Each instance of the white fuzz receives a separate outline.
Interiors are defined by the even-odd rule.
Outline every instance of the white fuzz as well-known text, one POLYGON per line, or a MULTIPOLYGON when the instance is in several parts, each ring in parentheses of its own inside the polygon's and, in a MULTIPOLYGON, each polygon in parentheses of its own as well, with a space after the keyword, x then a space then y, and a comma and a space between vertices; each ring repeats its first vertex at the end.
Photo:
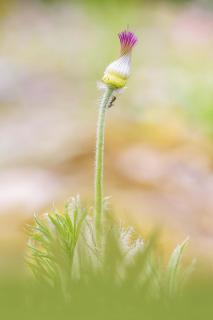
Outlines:
MULTIPOLYGON (((106 84, 100 81, 98 81, 97 84, 97 88, 102 91, 105 91, 108 87, 106 84)), ((113 95, 116 96, 119 94, 122 94, 123 92, 127 87, 125 86, 126 87, 115 89, 114 88, 113 95)), ((99 103, 101 102, 99 101, 98 101, 99 103)))
POLYGON ((144 243, 142 239, 141 238, 137 238, 137 239, 132 241, 132 239, 134 232, 134 228, 130 227, 127 229, 122 229, 120 235, 120 242, 121 248, 123 252, 126 256, 126 262, 128 263, 132 261, 132 257, 133 258, 140 252, 144 249, 144 243))

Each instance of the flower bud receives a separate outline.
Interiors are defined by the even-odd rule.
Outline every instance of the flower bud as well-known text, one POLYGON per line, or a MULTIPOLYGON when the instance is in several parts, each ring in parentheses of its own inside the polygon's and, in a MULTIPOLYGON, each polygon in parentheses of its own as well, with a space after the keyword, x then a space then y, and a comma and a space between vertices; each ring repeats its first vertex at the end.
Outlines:
POLYGON ((120 40, 121 48, 121 54, 119 58, 108 65, 104 73, 104 75, 102 79, 102 82, 107 85, 116 89, 118 89, 123 88, 126 84, 128 78, 129 78, 130 74, 131 60, 131 56, 132 48, 136 45, 137 41, 137 37, 132 32, 126 31, 122 32, 118 34, 120 40))

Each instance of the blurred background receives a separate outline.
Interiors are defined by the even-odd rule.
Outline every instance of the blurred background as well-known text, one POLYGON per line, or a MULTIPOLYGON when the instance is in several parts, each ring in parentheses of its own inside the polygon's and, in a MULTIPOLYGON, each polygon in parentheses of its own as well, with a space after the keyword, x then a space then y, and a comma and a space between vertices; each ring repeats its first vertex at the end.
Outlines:
POLYGON ((135 225, 145 237, 155 226, 160 226, 162 237, 162 250, 169 251, 176 242, 190 236, 190 251, 195 256, 203 256, 211 260, 213 241, 213 128, 213 7, 210 1, 126 1, 94 0, 70 1, 0 0, 0 196, 0 266, 22 266, 26 243, 24 224, 31 221, 34 213, 43 213, 55 206, 62 208, 67 199, 79 193, 85 205, 91 206, 93 198, 94 155, 96 123, 100 93, 96 85, 108 63, 118 57, 119 49, 117 33, 128 26, 137 34, 139 41, 133 57, 132 76, 128 83, 128 88, 118 99, 107 115, 105 167, 105 195, 110 197, 110 207, 120 221, 135 225))

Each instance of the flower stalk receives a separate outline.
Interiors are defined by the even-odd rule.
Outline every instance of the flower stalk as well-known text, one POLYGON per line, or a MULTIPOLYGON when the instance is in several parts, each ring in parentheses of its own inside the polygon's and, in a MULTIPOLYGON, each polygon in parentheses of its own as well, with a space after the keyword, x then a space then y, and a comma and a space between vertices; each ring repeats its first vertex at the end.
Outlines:
POLYGON ((100 239, 103 211, 103 174, 104 138, 105 116, 107 108, 111 106, 115 98, 117 93, 120 93, 125 86, 128 79, 130 75, 131 59, 131 55, 133 47, 137 44, 137 38, 134 33, 126 30, 118 34, 120 42, 121 49, 119 58, 108 65, 104 72, 102 79, 102 88, 104 88, 104 93, 100 104, 98 122, 97 126, 96 147, 96 156, 95 179, 95 215, 96 237, 98 243, 100 239))
POLYGON ((105 90, 102 98, 100 103, 98 121, 97 125, 96 142, 96 152, 95 175, 95 216, 96 232, 97 242, 100 237, 101 227, 101 221, 103 214, 103 174, 104 168, 103 170, 104 162, 104 137, 105 119, 106 111, 111 100, 113 93, 114 89, 111 87, 107 86, 105 90))

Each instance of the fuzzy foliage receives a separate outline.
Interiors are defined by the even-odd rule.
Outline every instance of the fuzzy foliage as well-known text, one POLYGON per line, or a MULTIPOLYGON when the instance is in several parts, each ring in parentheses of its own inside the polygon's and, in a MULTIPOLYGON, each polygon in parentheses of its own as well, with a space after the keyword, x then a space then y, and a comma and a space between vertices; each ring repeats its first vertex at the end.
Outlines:
POLYGON ((81 206, 79 197, 72 199, 65 207, 64 212, 53 211, 40 217, 35 217, 34 225, 27 227, 29 237, 28 248, 28 256, 27 261, 36 278, 43 283, 47 283, 53 287, 60 288, 65 295, 69 297, 76 284, 87 287, 89 283, 106 286, 110 285, 116 288, 121 288, 135 290, 140 290, 142 295, 157 298, 174 294, 181 288, 189 272, 189 268, 184 269, 181 265, 181 261, 184 249, 188 240, 177 246, 172 253, 167 266, 163 261, 155 249, 156 235, 154 234, 144 243, 141 238, 138 238, 132 228, 122 229, 105 214, 105 220, 103 226, 101 241, 97 245, 95 235, 95 227, 92 218, 87 214, 87 210, 81 206))

